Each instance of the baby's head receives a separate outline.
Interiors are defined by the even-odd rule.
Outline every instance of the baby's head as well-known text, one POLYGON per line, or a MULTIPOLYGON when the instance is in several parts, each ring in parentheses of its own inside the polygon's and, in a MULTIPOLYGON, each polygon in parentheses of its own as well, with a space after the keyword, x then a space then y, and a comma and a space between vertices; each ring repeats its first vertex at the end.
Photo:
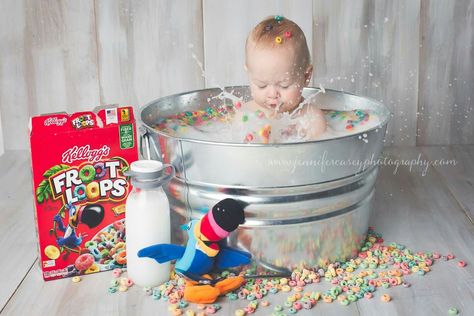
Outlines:
POLYGON ((294 110, 302 100, 302 89, 308 85, 312 74, 312 68, 309 51, 304 33, 296 23, 280 16, 271 16, 259 23, 249 34, 246 44, 246 69, 249 75, 250 87, 253 99, 259 105, 268 109, 276 109, 280 112, 286 112, 294 110))

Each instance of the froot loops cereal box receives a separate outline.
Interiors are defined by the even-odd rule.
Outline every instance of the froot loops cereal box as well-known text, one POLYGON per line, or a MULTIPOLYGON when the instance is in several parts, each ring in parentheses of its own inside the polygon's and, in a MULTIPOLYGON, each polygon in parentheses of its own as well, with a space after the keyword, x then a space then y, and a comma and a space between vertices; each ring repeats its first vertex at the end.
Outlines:
POLYGON ((30 119, 30 143, 35 213, 39 243, 39 262, 41 266, 44 280, 49 280, 86 274, 125 267, 126 261, 124 216, 126 199, 131 189, 130 181, 123 173, 129 169, 130 163, 138 159, 136 132, 136 126, 132 107, 105 106, 89 112, 79 112, 70 115, 63 113, 35 116, 30 119))

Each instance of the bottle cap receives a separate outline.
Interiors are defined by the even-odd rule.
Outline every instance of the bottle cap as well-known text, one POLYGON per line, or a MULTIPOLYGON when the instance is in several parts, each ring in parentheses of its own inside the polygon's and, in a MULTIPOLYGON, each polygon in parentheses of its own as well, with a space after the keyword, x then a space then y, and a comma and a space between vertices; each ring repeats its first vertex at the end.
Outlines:
POLYGON ((175 174, 175 170, 172 164, 164 164, 158 161, 154 160, 139 160, 131 163, 130 170, 124 174, 131 177, 132 185, 141 188, 155 188, 160 186, 169 181, 175 174), (169 173, 164 172, 169 168, 170 169, 169 173))
POLYGON ((137 160, 137 161, 131 163, 131 170, 138 173, 149 173, 158 172, 162 170, 164 165, 160 162, 155 160, 137 160))

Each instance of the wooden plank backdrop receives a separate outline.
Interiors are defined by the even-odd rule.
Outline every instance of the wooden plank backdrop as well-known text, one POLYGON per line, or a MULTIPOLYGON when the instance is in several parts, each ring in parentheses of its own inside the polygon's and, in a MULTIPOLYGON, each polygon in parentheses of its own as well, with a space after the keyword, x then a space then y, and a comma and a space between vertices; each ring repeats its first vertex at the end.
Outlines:
POLYGON ((95 39, 95 17, 93 1, 40 1, 28 0, 22 1, 8 0, 0 2, 1 61, 0 68, 0 106, 4 139, 6 149, 28 148, 27 126, 29 117, 36 114, 52 112, 85 110, 99 103, 99 84, 97 66, 97 47, 95 39))
POLYGON ((220 86, 248 84, 247 74, 244 70, 245 58, 245 42, 248 34, 255 25, 265 18, 271 15, 283 15, 297 23, 305 33, 310 48, 312 43, 312 0, 288 1, 255 1, 249 0, 237 1, 204 0, 203 7, 206 85, 211 87, 220 86))
POLYGON ((158 97, 190 90, 200 89, 204 87, 204 81, 199 67, 194 58, 203 61, 202 20, 201 1, 150 1, 95 1, 97 41, 98 49, 98 70, 100 82, 100 102, 106 104, 114 103, 143 105, 158 97))
POLYGON ((4 144, 3 132, 1 126, 1 112, 0 114, 0 156, 2 156, 5 151, 4 144))
POLYGON ((320 83, 324 86, 374 98, 384 102, 390 109, 394 115, 388 126, 387 145, 415 145, 417 103, 419 34, 418 30, 420 1, 339 1, 318 1, 314 3, 313 13, 314 27, 313 53, 315 64, 315 83, 320 83))
POLYGON ((420 84, 419 95, 420 101, 418 105, 420 114, 419 120, 419 137, 418 142, 422 144, 465 144, 474 142, 474 35, 474 1, 423 1, 421 15, 422 46, 420 60, 420 84))
POLYGON ((312 85, 348 91, 381 100, 392 110, 393 118, 389 125, 386 143, 392 145, 471 144, 474 138, 473 106, 474 90, 474 0, 452 1, 407 0, 387 1, 300 0, 258 1, 204 0, 196 1, 145 1, 1 0, 0 8, 0 154, 3 150, 28 148, 27 124, 29 116, 42 113, 91 109, 94 105, 111 103, 134 104, 137 108, 156 98, 175 93, 212 86, 247 83, 243 68, 245 39, 252 26, 268 15, 281 14, 294 20, 302 27, 311 46, 315 70, 312 85))
POLYGON ((29 168, 30 164, 30 160, 27 152, 10 151, 0 157, 0 174, 8 178, 8 184, 0 192, 0 200, 2 204, 0 215, 0 249, 5 249, 12 252, 12 257, 8 260, 2 260, 2 270, 7 271, 2 274, 3 284, 5 286, 0 287, 0 308, 5 305, 14 291, 25 275, 32 267, 32 262, 36 260, 38 254, 37 237, 31 233, 36 231, 33 214, 32 193, 30 192, 31 174, 29 168), (17 172, 18 168, 24 171, 17 172), (18 185, 22 188, 18 190, 18 185))

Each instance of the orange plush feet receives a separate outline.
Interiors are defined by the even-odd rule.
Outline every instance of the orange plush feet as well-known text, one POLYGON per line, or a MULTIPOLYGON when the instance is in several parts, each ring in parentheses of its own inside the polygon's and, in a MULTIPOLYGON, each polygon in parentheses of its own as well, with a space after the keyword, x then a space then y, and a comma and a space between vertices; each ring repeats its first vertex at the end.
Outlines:
POLYGON ((223 295, 238 288, 245 283, 245 279, 240 276, 226 279, 219 282, 214 286, 208 285, 197 285, 196 282, 191 281, 187 281, 184 292, 184 299, 189 302, 205 304, 213 303, 217 300, 218 296, 223 295))
POLYGON ((238 289, 239 287, 245 283, 245 279, 241 276, 236 276, 238 277, 232 277, 228 278, 216 283, 215 287, 219 289, 221 295, 224 295, 231 291, 238 289))
POLYGON ((189 302, 196 303, 205 304, 209 304, 215 302, 220 294, 220 290, 210 285, 195 285, 191 283, 187 282, 185 287, 184 294, 184 299, 189 302))

